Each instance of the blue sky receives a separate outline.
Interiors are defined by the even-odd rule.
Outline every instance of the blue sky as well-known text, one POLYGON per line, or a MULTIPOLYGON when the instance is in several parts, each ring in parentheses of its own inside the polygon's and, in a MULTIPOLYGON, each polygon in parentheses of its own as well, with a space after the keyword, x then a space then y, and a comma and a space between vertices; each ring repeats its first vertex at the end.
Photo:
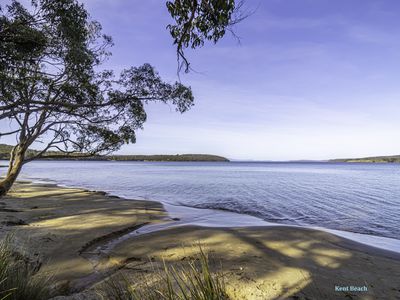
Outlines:
MULTIPOLYGON (((187 53, 196 72, 181 75, 182 82, 192 87, 196 100, 195 106, 183 116, 167 105, 152 105, 148 107, 148 120, 135 145, 124 146, 120 152, 141 154, 212 153, 236 159, 277 160, 306 159, 321 159, 395 154, 400 152, 400 36, 399 1, 336 0, 264 0, 247 0, 247 8, 256 12, 234 29, 241 38, 240 44, 229 34, 216 45, 210 45, 187 53)), ((134 1, 130 0, 84 0, 93 18, 102 23, 104 32, 114 37, 113 55, 106 65, 116 70, 148 62, 155 66, 165 80, 176 81, 176 54, 166 27, 170 20, 163 0, 134 1)))

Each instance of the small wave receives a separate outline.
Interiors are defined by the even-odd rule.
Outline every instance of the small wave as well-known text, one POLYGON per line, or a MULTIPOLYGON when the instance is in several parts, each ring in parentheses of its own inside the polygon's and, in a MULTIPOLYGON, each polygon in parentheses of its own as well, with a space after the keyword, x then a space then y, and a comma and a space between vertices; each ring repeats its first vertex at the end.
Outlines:
POLYGON ((181 203, 179 204, 183 206, 201 209, 210 209, 215 210, 232 212, 251 216, 256 217, 265 221, 275 223, 297 225, 303 225, 308 224, 304 221, 309 218, 302 214, 297 217, 288 216, 283 214, 277 211, 272 212, 270 211, 266 211, 265 208, 257 204, 256 207, 249 207, 248 204, 243 204, 236 200, 237 199, 229 198, 215 202, 207 202, 192 204, 193 205, 181 203))

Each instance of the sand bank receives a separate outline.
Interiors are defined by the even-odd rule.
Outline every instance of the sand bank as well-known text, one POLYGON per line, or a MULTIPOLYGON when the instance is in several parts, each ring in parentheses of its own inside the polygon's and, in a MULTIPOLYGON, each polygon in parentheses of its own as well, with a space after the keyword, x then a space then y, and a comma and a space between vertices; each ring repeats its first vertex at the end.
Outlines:
POLYGON ((38 258, 42 263, 41 272, 52 272, 59 284, 68 292, 78 293, 62 299, 90 299, 94 287, 107 277, 120 273, 134 276, 140 275, 151 276, 155 266, 165 262, 175 264, 192 257, 197 249, 192 245, 200 243, 216 263, 215 268, 224 273, 228 291, 232 299, 400 299, 400 259, 398 254, 362 245, 323 231, 282 226, 234 228, 208 228, 196 226, 183 226, 150 233, 121 241, 104 254, 99 249, 113 240, 144 225, 162 222, 167 216, 161 204, 157 202, 124 200, 101 193, 69 188, 63 188, 53 185, 42 185, 27 183, 19 183, 10 195, 0 200, 1 236, 14 231, 16 245, 33 259, 38 258), (361 291, 356 291, 350 287, 359 287, 361 291))
POLYGON ((38 259, 43 263, 42 271, 54 274, 56 280, 61 284, 65 285, 65 289, 73 288, 73 282, 93 274, 94 267, 91 261, 85 258, 81 253, 89 247, 112 239, 144 224, 160 221, 166 214, 161 204, 157 202, 145 201, 131 201, 122 199, 99 192, 94 192, 81 189, 65 188, 49 184, 37 184, 18 182, 9 195, 0 199, 0 236, 4 236, 8 233, 12 232, 18 248, 29 257, 38 259))

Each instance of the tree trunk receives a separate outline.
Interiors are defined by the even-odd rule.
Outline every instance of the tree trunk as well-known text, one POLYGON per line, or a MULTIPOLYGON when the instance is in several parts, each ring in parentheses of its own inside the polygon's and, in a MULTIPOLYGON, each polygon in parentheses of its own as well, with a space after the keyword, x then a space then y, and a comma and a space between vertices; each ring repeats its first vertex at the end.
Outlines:
POLYGON ((6 175, 5 178, 0 181, 0 197, 6 195, 16 180, 22 168, 24 160, 25 155, 25 151, 23 147, 22 147, 18 146, 14 147, 12 151, 10 156, 10 160, 8 170, 6 175))

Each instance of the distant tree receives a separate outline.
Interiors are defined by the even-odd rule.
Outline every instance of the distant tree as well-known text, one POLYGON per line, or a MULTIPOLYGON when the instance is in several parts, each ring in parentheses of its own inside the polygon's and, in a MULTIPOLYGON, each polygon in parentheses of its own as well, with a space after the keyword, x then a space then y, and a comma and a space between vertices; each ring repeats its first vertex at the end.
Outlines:
MULTIPOLYGON (((117 78, 111 70, 101 70, 100 67, 110 54, 109 49, 112 44, 112 38, 101 33, 101 25, 97 22, 90 20, 88 13, 82 4, 75 0, 31 0, 31 7, 25 8, 19 1, 12 1, 10 5, 0 8, 0 120, 9 120, 10 130, 1 132, 0 136, 15 135, 16 143, 11 152, 8 170, 4 178, 0 182, 0 195, 6 194, 14 183, 25 163, 44 156, 51 150, 68 155, 83 157, 107 153, 117 150, 125 143, 136 143, 135 131, 143 126, 146 119, 145 104, 152 102, 172 103, 178 112, 184 112, 192 106, 194 98, 191 89, 179 82, 165 83, 150 64, 125 69, 117 78), (43 143, 43 148, 33 156, 26 157, 27 149, 34 143, 43 143)), ((177 0, 166 2, 168 10, 175 22, 168 27, 176 45, 179 59, 183 59, 185 70, 189 70, 189 64, 184 55, 184 49, 188 47, 195 48, 202 46, 205 40, 218 41, 235 21, 234 16, 237 9, 233 0, 177 0)))

